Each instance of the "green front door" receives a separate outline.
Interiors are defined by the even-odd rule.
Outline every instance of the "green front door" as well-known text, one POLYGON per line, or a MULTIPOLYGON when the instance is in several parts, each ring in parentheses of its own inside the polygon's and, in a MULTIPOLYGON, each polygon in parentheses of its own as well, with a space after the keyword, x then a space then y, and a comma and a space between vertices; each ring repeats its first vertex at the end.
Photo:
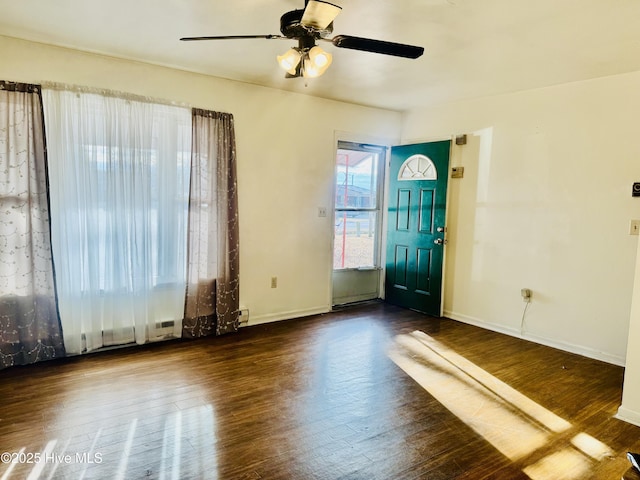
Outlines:
POLYGON ((399 146, 391 148, 387 245, 386 258, 385 296, 387 302, 436 316, 441 316, 443 255, 445 236, 446 195, 449 164, 450 140, 429 143, 399 146))

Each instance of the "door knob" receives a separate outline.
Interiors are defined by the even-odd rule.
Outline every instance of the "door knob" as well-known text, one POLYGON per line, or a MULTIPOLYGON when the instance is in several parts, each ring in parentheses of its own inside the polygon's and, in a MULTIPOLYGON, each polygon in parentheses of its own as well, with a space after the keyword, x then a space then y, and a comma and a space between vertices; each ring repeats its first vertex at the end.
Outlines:
POLYGON ((434 244, 438 245, 442 245, 444 244, 444 240, 440 238, 438 238, 434 240, 434 244))
POLYGON ((445 228, 443 227, 437 227, 437 232, 440 232, 441 233, 445 231, 445 228))

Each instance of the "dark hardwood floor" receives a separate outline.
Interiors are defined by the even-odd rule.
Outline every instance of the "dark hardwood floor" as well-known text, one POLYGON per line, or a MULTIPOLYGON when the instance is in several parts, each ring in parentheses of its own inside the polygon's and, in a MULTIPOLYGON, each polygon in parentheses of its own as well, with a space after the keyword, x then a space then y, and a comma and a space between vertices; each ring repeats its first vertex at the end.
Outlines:
POLYGON ((613 418, 621 401, 622 368, 444 319, 436 319, 378 302, 315 317, 246 328, 231 336, 164 343, 112 351, 0 371, 0 450, 24 463, 0 463, 0 480, 15 479, 443 479, 620 479, 629 467, 626 451, 640 451, 640 429, 613 418))

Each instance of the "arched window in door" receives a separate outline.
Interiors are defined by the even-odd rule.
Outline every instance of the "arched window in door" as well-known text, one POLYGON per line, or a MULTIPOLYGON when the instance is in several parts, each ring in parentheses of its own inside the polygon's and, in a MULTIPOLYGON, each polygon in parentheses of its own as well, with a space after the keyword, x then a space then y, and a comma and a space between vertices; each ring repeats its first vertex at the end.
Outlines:
POLYGON ((417 154, 409 157, 402 165, 399 170, 398 177, 398 181, 423 180, 437 180, 437 171, 433 162, 428 156, 417 154))

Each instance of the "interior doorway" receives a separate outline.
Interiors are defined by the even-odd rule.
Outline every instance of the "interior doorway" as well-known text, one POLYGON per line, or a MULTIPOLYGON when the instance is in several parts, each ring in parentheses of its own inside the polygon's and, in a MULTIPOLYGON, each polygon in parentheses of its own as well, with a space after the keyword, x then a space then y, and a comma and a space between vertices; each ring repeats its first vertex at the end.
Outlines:
POLYGON ((387 148, 383 146, 338 141, 336 155, 334 214, 333 285, 332 301, 334 306, 379 298, 382 268, 380 262, 383 191, 385 163, 387 148))

